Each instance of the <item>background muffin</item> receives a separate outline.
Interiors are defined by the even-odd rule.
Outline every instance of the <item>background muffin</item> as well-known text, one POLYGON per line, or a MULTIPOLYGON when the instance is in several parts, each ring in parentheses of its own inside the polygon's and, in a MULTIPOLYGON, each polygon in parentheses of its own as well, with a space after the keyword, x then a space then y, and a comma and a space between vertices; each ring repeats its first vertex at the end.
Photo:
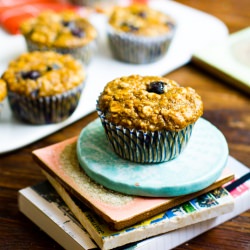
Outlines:
POLYGON ((176 24, 175 24, 174 20, 164 13, 144 5, 135 4, 128 6, 117 6, 110 15, 108 29, 108 35, 110 47, 114 57, 119 60, 131 63, 141 64, 142 63, 148 63, 156 61, 165 55, 173 38, 176 24))
POLYGON ((132 75, 115 79, 106 85, 97 102, 97 110, 108 138, 115 152, 123 158, 133 161, 146 163, 168 161, 178 156, 186 146, 191 135, 193 126, 197 120, 203 113, 203 106, 201 98, 194 89, 182 87, 174 81, 162 77, 154 76, 146 76, 132 75))
POLYGON ((70 54, 77 59, 80 59, 83 63, 87 65, 90 61, 94 52, 95 42, 97 36, 97 32, 95 28, 89 21, 73 12, 68 11, 57 13, 51 11, 47 11, 41 13, 36 17, 29 19, 22 23, 20 28, 21 32, 24 36, 27 43, 28 50, 31 51, 39 50, 41 51, 52 50, 64 54, 70 54))
POLYGON ((24 53, 15 60, 10 63, 7 69, 2 76, 2 80, 6 82, 8 90, 8 97, 10 106, 15 116, 23 121, 34 124, 46 124, 60 122, 66 119, 73 113, 77 106, 82 90, 85 78, 85 73, 82 64, 69 55, 64 55, 51 51, 43 52, 35 51, 37 52, 24 53))

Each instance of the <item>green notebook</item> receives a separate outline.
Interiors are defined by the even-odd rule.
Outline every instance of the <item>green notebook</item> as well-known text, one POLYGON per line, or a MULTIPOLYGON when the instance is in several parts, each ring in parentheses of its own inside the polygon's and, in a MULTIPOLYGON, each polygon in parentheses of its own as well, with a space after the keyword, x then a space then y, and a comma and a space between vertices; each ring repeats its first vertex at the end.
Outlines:
POLYGON ((218 76, 227 82, 249 94, 250 94, 250 27, 249 27, 242 30, 232 34, 225 40, 217 44, 212 44, 195 52, 192 58, 192 62, 211 73, 218 76))

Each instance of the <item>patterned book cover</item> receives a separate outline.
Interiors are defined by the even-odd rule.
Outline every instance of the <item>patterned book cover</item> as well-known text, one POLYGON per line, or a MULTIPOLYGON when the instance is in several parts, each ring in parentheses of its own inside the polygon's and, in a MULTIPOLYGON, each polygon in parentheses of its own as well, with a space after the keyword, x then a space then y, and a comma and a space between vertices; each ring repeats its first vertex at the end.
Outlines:
POLYGON ((118 247, 164 233, 193 224, 216 217, 217 216, 233 211, 234 205, 234 199, 227 190, 221 187, 204 194, 174 207, 149 219, 145 220, 140 223, 119 231, 117 230, 112 230, 106 222, 91 210, 82 204, 79 200, 72 196, 53 178, 49 174, 45 173, 49 181, 76 217, 95 241, 100 248, 104 250, 112 249, 118 247))
MULTIPOLYGON (((239 183, 237 188, 232 189, 230 193, 234 198, 234 206, 233 211, 194 224, 192 217, 199 211, 205 214, 211 207, 216 208, 219 199, 222 203, 227 201, 228 194, 225 190, 220 188, 215 191, 208 193, 184 203, 163 213, 135 226, 119 232, 115 235, 111 236, 113 232, 109 230, 103 232, 101 228, 105 227, 105 223, 101 224, 100 219, 90 210, 77 202, 69 195, 70 199, 78 210, 74 212, 82 216, 91 225, 96 237, 100 238, 104 235, 103 239, 98 240, 101 241, 108 239, 123 240, 121 235, 130 235, 127 240, 133 238, 141 229, 150 228, 150 222, 152 219, 154 225, 158 225, 159 229, 161 224, 168 224, 167 222, 171 220, 170 224, 177 223, 179 218, 186 220, 190 218, 191 224, 158 236, 153 237, 119 248, 120 249, 138 249, 142 250, 155 249, 160 249, 164 250, 173 248, 214 227, 249 209, 250 209, 250 181, 245 177, 245 183, 239 183)), ((32 187, 28 187, 19 191, 19 207, 21 211, 42 229, 66 249, 74 249, 78 250, 91 249, 97 249, 95 245, 86 231, 78 221, 75 216, 54 189, 50 186, 49 182, 45 182, 32 187)), ((249 176, 249 169, 245 166, 231 157, 229 157, 229 163, 230 169, 234 172, 237 179, 248 172, 249 176)), ((146 239, 150 235, 145 235, 146 239)))
POLYGON ((168 209, 191 199, 218 187, 231 180, 234 175, 228 170, 214 183, 208 187, 198 192, 182 196, 167 198, 143 197, 127 195, 109 190, 91 180, 80 167, 76 155, 76 137, 75 137, 59 143, 33 151, 34 158, 45 171, 58 181, 66 190, 79 199, 105 220, 109 225, 117 230, 119 230, 134 224, 158 214, 168 209))

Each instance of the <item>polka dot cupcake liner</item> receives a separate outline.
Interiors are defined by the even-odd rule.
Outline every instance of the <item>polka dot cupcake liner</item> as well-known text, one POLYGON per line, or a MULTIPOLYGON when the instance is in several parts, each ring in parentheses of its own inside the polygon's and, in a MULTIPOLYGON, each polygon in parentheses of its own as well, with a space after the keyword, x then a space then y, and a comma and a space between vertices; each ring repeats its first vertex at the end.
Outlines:
POLYGON ((52 96, 40 97, 34 98, 25 96, 8 90, 8 98, 11 110, 16 117, 21 120, 28 123, 33 124, 47 124, 58 123, 63 121, 67 119, 75 110, 77 108, 84 84, 82 84, 64 93, 52 96))
POLYGON ((68 48, 61 48, 51 47, 43 45, 39 45, 35 43, 31 40, 27 38, 25 38, 27 46, 27 48, 29 52, 36 51, 46 51, 50 50, 58 53, 65 54, 69 54, 75 58, 76 59, 80 61, 85 65, 88 65, 93 57, 95 53, 96 49, 96 41, 93 41, 88 44, 83 46, 84 47, 68 48))
POLYGON ((170 32, 167 35, 155 38, 141 37, 134 35, 123 33, 116 32, 110 25, 108 28, 108 40, 110 48, 114 58, 120 61, 137 64, 144 64, 154 62, 162 58, 166 54, 173 39, 174 35, 174 29, 170 32))
POLYGON ((108 140, 113 150, 117 154, 122 158, 133 162, 142 163, 157 163, 169 161, 179 156, 183 151, 187 145, 192 133, 194 124, 190 124, 182 130, 177 132, 173 131, 164 131, 166 130, 151 132, 144 132, 139 130, 133 129, 129 129, 122 126, 117 126, 113 124, 106 119, 104 114, 99 110, 97 105, 97 112, 100 118, 108 140))

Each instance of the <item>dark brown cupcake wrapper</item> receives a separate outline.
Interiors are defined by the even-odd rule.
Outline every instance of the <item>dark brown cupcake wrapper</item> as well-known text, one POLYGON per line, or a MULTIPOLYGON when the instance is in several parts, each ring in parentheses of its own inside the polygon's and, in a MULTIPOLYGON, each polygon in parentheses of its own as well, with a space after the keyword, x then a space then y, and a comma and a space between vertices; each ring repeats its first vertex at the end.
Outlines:
POLYGON ((137 64, 144 64, 154 62, 158 60, 164 56, 167 52, 172 41, 174 36, 174 29, 164 36, 157 37, 151 38, 145 37, 141 37, 128 33, 116 32, 109 24, 108 29, 108 39, 110 48, 113 55, 115 59, 126 62, 137 64))
POLYGON ((37 98, 29 97, 16 93, 12 91, 8 91, 8 98, 11 110, 16 117, 21 120, 28 123, 35 124, 48 124, 57 123, 62 121, 68 118, 75 110, 78 104, 82 91, 84 83, 73 89, 61 94, 56 95, 52 96, 40 97, 37 98))
POLYGON ((69 54, 75 58, 76 59, 81 61, 84 65, 88 65, 90 62, 95 52, 96 48, 96 40, 93 41, 88 44, 81 47, 69 48, 50 47, 45 45, 42 45, 35 43, 27 37, 25 37, 26 42, 28 51, 30 52, 35 51, 53 51, 62 54, 69 54))
POLYGON ((158 163, 172 160, 180 155, 186 147, 191 136, 194 124, 189 125, 181 131, 168 131, 164 130, 152 132, 149 131, 145 132, 139 130, 133 129, 129 129, 122 126, 118 126, 108 121, 102 111, 100 111, 97 104, 97 112, 100 118, 108 140, 113 150, 117 154, 122 158, 129 160, 133 162, 142 163, 158 163))

